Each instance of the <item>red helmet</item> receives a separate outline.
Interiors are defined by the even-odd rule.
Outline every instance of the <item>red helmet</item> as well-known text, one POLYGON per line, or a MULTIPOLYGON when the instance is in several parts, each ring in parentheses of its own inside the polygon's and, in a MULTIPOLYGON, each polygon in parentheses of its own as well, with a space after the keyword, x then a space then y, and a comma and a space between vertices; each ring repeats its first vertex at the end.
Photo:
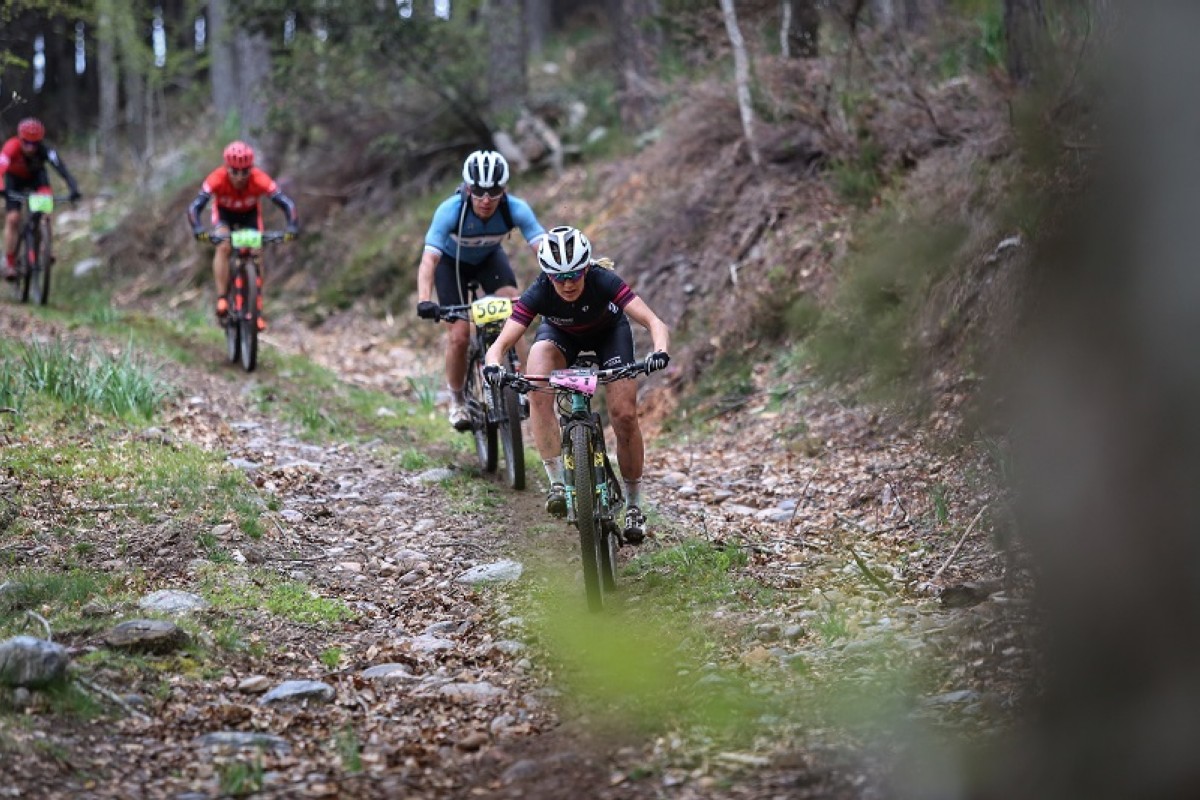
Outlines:
POLYGON ((252 167, 254 163, 254 149, 242 141, 234 141, 227 146, 224 151, 224 161, 227 166, 236 169, 248 169, 252 167))
POLYGON ((37 118, 30 117, 20 121, 18 127, 18 134, 21 139, 31 142, 39 142, 44 138, 45 130, 43 123, 37 118))

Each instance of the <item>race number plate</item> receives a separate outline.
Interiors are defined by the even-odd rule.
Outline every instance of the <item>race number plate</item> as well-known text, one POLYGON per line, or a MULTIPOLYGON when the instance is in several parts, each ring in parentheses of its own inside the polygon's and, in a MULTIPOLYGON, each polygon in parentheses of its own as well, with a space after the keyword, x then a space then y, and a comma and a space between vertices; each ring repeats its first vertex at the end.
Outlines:
POLYGON ((232 232, 231 237, 231 242, 233 247, 239 248, 260 249, 262 246, 262 235, 261 231, 250 229, 240 229, 232 232))
POLYGON ((28 197, 28 203, 31 211, 37 213, 49 213, 53 211, 54 207, 54 197, 51 195, 37 193, 39 194, 33 194, 28 197))
POLYGON ((489 296, 472 302, 472 321, 477 325, 481 326, 506 320, 512 313, 512 299, 493 297, 489 296))
POLYGON ((595 394, 598 383, 595 372, 584 369, 553 370, 550 375, 550 386, 577 392, 591 396, 595 394))

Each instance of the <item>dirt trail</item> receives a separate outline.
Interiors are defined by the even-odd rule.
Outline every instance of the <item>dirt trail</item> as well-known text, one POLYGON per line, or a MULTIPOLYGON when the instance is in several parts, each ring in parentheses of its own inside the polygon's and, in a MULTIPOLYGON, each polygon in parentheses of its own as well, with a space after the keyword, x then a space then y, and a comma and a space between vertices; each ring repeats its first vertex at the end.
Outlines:
MULTIPOLYGON (((530 467, 531 491, 516 496, 495 484, 501 507, 459 502, 455 473, 404 470, 375 442, 310 445, 250 403, 250 389, 279 366, 271 347, 305 354, 354 383, 399 394, 411 391, 408 378, 437 373, 437 353, 411 351, 381 323, 348 315, 314 332, 280 319, 268 334, 259 377, 213 367, 221 352, 200 353, 198 366, 163 365, 181 395, 156 433, 166 447, 183 441, 223 453, 279 505, 263 515, 265 534, 255 541, 228 524, 206 532, 161 523, 137 532, 140 544, 132 554, 118 545, 130 530, 101 512, 85 535, 93 546, 87 562, 121 574, 140 568, 146 589, 250 589, 269 575, 311 587, 317 596, 342 602, 354 615, 331 626, 297 622, 254 608, 194 612, 205 645, 231 623, 248 631, 242 648, 221 648, 201 664, 183 657, 146 670, 118 692, 135 696, 145 715, 75 724, 41 712, 4 731, 4 783, 36 797, 216 797, 234 764, 251 758, 210 744, 214 732, 256 732, 277 737, 261 754, 262 797, 689 797, 861 796, 860 767, 836 771, 778 749, 742 762, 687 770, 651 741, 589 743, 549 700, 553 681, 521 641, 525 623, 508 607, 504 591, 480 589, 458 581, 470 569, 535 551, 564 563, 576 558, 571 534, 546 525, 536 461, 530 467), (257 675, 272 687, 285 680, 321 680, 335 689, 333 702, 268 707, 240 686, 257 675), (208 532, 245 567, 230 585, 212 586, 213 569, 195 542, 208 532), (389 678, 365 678, 364 668, 397 665, 389 678), (323 660, 334 647, 342 654, 335 667, 323 660)), ((661 534, 643 549, 652 552, 696 536, 739 544, 753 554, 746 575, 781 594, 776 607, 733 612, 724 623, 754 633, 731 646, 730 659, 837 661, 847 645, 827 646, 816 633, 812 608, 844 607, 851 636, 901 628, 920 646, 937 647, 953 665, 946 689, 965 693, 949 703, 1013 705, 1026 659, 1012 599, 1001 595, 966 613, 944 610, 921 587, 944 562, 954 538, 929 530, 938 513, 962 521, 987 502, 960 480, 962 465, 929 454, 915 434, 869 410, 847 408, 815 393, 802 422, 771 411, 765 393, 745 409, 705 423, 706 435, 649 445, 650 497, 660 512, 661 534), (865 585, 864 569, 877 570, 899 593, 889 595, 865 585), (984 643, 1004 658, 968 657, 984 643), (948 644, 938 636, 954 623, 962 634, 948 644)), ((7 337, 60 337, 83 345, 88 335, 3 307, 0 324, 7 337)), ((981 537, 973 538, 945 574, 954 581, 999 575, 1002 566, 981 537)), ((137 614, 135 608, 104 609, 94 626, 62 634, 78 660, 97 649, 110 622, 137 614)), ((20 566, 50 566, 46 546, 54 546, 48 523, 11 548, 20 566)), ((71 501, 40 496, 10 473, 3 491, 33 499, 24 514, 36 522, 51 504, 68 514, 71 501)), ((129 681, 129 675, 99 671, 98 682, 129 681)))

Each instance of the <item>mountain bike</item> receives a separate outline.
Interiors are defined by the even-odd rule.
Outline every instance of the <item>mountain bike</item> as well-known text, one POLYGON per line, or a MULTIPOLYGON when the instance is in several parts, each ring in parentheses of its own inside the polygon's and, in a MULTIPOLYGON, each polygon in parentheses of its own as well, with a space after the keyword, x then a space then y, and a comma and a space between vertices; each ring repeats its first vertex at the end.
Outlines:
POLYGON ((39 193, 6 192, 6 197, 23 202, 26 208, 19 233, 16 254, 17 277, 13 282, 14 298, 25 304, 32 298, 37 305, 47 305, 50 293, 51 269, 55 261, 50 224, 50 215, 54 210, 56 202, 67 201, 70 197, 39 193))
POLYGON ((223 321, 226 335, 227 355, 230 363, 240 362, 246 373, 256 369, 258 350, 258 323, 263 307, 263 266, 262 251, 265 245, 286 241, 287 233, 283 231, 261 231, 254 229, 239 229, 227 234, 209 234, 208 241, 215 245, 227 241, 232 245, 230 278, 226 295, 228 311, 223 321))
POLYGON ((598 611, 603 607, 605 595, 616 590, 615 574, 616 552, 622 542, 619 513, 624 502, 622 489, 607 453, 603 426, 599 414, 591 409, 591 401, 599 385, 648 373, 645 361, 598 371, 588 355, 583 355, 571 368, 553 371, 548 375, 521 375, 506 371, 501 374, 501 386, 511 387, 522 394, 532 391, 555 391, 561 433, 568 523, 576 527, 579 532, 586 598, 591 611, 598 611))
MULTIPOLYGON (((526 487, 523 437, 520 422, 529 415, 525 399, 512 389, 492 388, 483 378, 484 356, 512 312, 512 299, 493 296, 478 297, 479 285, 472 282, 468 287, 470 302, 460 305, 439 306, 439 319, 449 321, 466 320, 472 324, 472 332, 468 347, 466 384, 464 391, 477 453, 481 466, 486 473, 496 472, 498 465, 498 441, 503 450, 507 484, 517 491, 526 487)), ((515 372, 518 365, 515 349, 510 349, 506 355, 506 368, 515 372)))

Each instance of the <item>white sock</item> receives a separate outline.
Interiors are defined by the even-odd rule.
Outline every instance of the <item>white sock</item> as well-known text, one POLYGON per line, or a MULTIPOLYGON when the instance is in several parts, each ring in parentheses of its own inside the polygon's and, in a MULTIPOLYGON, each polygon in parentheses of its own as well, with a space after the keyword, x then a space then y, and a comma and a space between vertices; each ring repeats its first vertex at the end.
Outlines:
POLYGON ((543 459, 543 464, 551 484, 564 484, 565 482, 563 457, 561 455, 557 457, 549 459, 543 459))
POLYGON ((627 479, 624 481, 627 507, 636 506, 640 508, 641 504, 641 498, 642 478, 632 480, 627 479))

